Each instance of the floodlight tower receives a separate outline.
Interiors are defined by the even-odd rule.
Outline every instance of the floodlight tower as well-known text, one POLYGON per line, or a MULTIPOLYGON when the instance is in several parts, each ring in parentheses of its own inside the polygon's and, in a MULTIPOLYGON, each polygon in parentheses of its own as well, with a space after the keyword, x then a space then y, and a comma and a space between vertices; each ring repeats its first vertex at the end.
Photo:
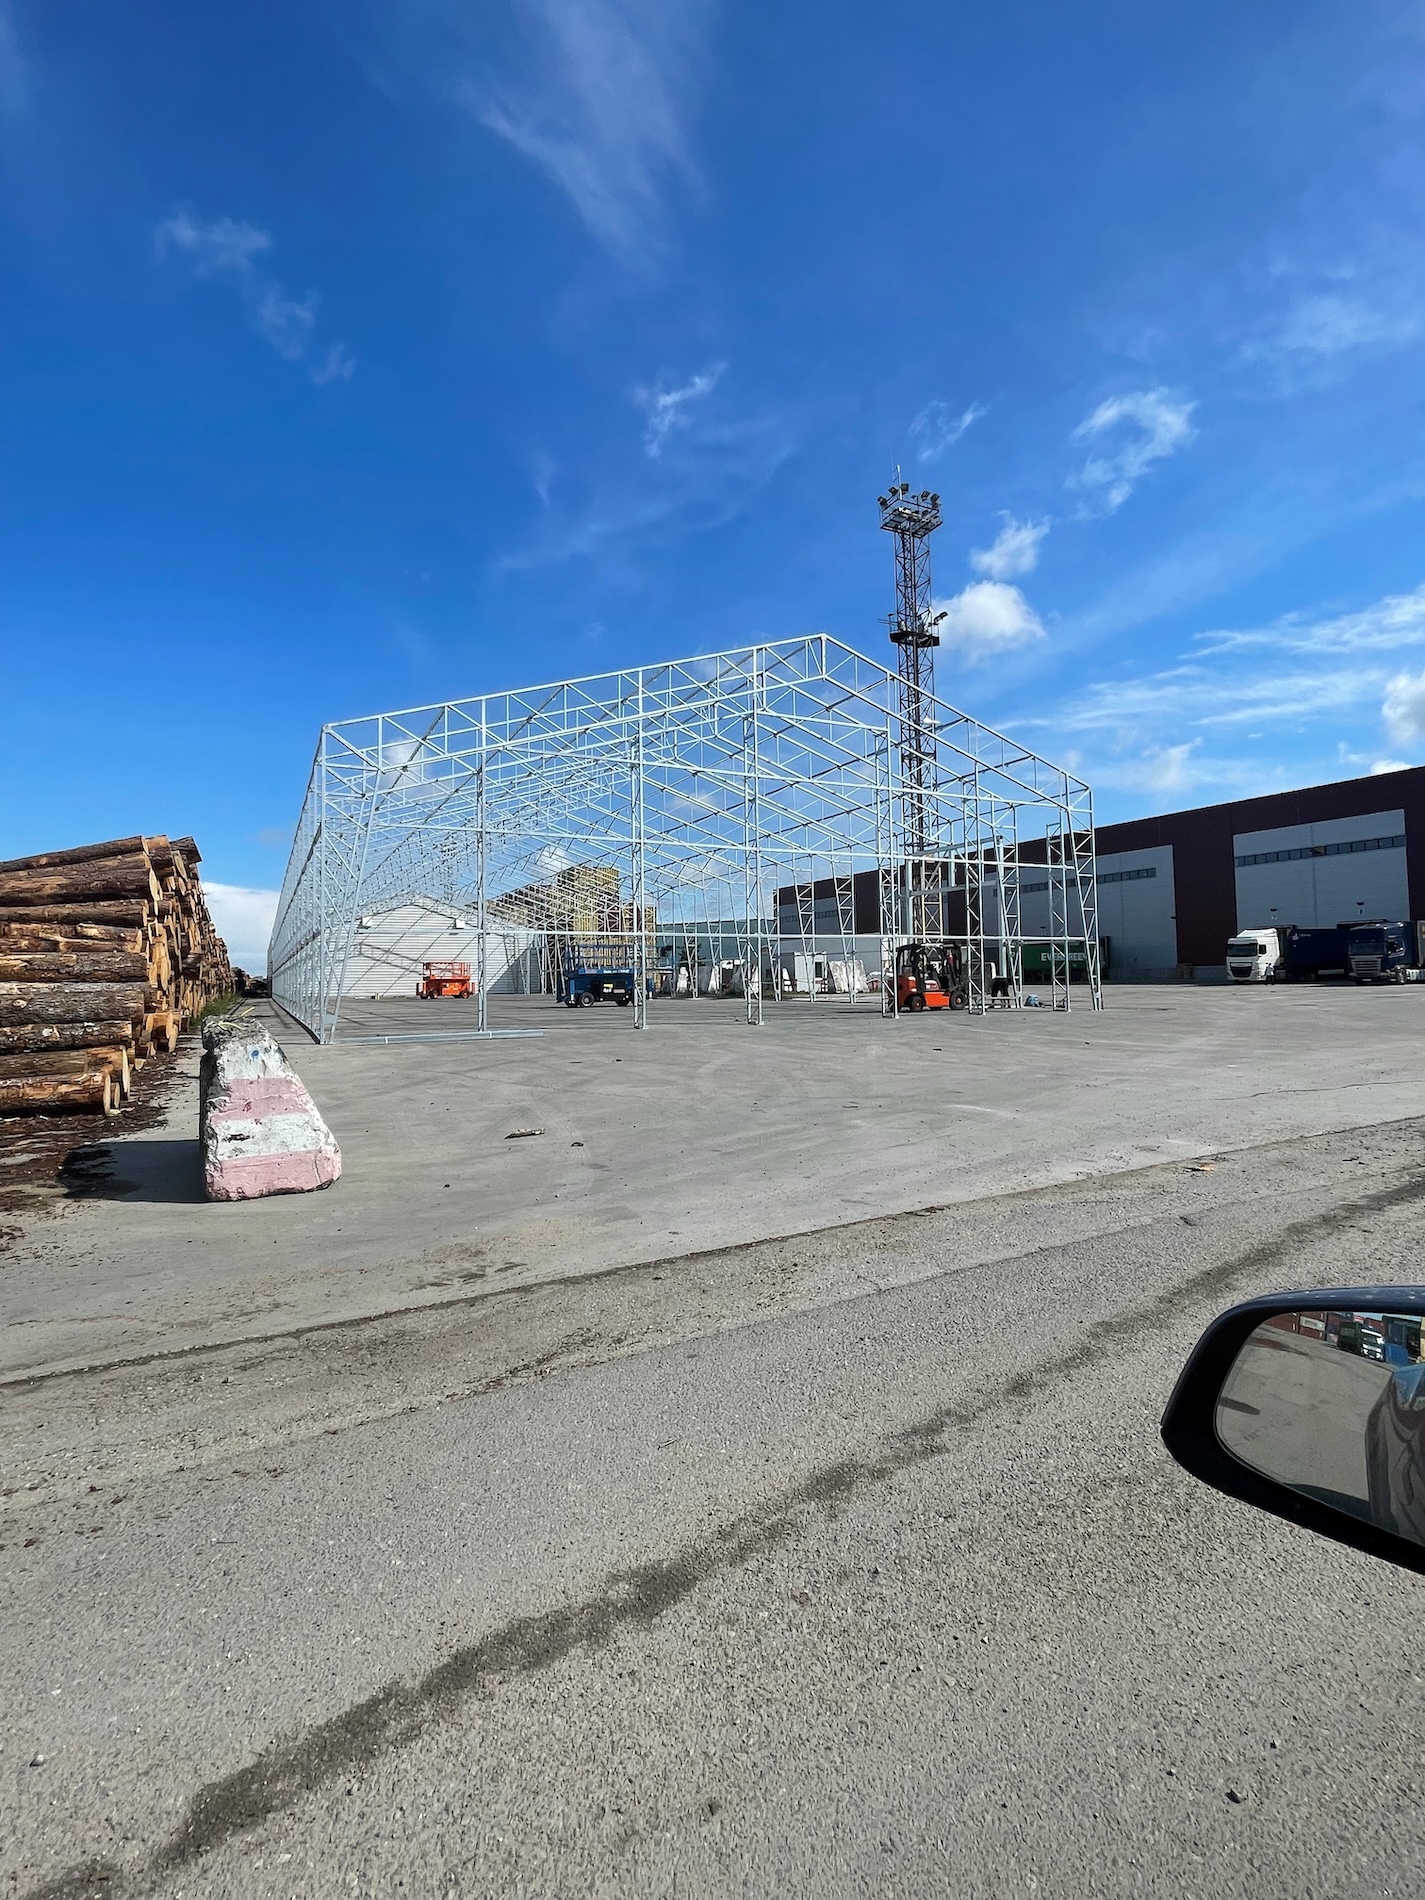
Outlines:
POLYGON ((944 614, 932 616, 929 535, 941 525, 940 496, 927 490, 914 493, 899 479, 878 499, 882 529, 895 536, 896 608, 888 618, 889 635, 898 652, 902 816, 907 910, 906 926, 917 938, 940 934, 938 869, 935 874, 935 929, 931 929, 928 855, 935 847, 932 807, 936 783, 933 650, 941 643, 937 628, 944 614))

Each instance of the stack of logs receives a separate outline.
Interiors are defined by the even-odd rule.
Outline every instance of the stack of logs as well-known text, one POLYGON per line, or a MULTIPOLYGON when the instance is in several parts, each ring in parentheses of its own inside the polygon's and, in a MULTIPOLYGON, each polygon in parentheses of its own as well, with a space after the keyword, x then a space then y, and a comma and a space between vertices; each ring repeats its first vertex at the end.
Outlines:
POLYGON ((225 945, 213 928, 198 879, 199 851, 191 838, 133 837, 0 863, 0 1116, 76 1109, 113 1113, 129 1091, 131 1074, 150 1056, 175 1050, 181 1028, 213 998, 230 992, 234 984, 225 945))

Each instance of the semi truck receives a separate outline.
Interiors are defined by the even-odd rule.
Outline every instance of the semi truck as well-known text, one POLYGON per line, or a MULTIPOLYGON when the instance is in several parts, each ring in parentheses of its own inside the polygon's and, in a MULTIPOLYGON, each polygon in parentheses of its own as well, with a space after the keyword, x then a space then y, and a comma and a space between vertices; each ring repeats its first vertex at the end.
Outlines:
POLYGON ((1421 976, 1421 928, 1411 922, 1370 920, 1347 926, 1349 967, 1352 980, 1357 983, 1418 981, 1421 976))
POLYGON ((1284 933, 1275 927, 1243 930, 1228 942, 1226 961, 1229 978, 1234 982, 1275 982, 1284 969, 1282 940, 1284 933))
POLYGON ((1335 927, 1286 925, 1243 930, 1228 942, 1226 959, 1229 978, 1235 982, 1307 981, 1325 977, 1351 978, 1358 983, 1419 981, 1425 960, 1425 924, 1366 920, 1340 922, 1335 927))

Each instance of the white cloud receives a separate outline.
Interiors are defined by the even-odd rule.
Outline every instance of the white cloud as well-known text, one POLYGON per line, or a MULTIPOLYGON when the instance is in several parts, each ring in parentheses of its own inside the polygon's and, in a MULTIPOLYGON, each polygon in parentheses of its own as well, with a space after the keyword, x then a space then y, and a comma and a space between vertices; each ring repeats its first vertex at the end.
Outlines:
POLYGON ((317 359, 312 355, 319 297, 314 292, 295 300, 258 265, 272 248, 271 235, 248 223, 225 217, 209 221, 198 220, 188 210, 180 210, 160 222, 154 232, 155 251, 161 259, 174 249, 189 259, 195 275, 205 281, 228 281, 238 289, 254 328, 286 361, 306 363, 311 379, 319 385, 350 378, 356 365, 340 342, 331 345, 317 359))
POLYGON ((1197 781, 1193 768, 1193 756, 1200 746, 1200 740, 1193 740, 1173 746, 1151 750, 1142 756, 1141 765, 1142 779, 1146 789, 1159 792, 1188 790, 1197 781))
POLYGON ((267 948, 280 896, 280 891, 243 887, 205 880, 202 887, 216 928, 226 943, 231 961, 251 974, 263 974, 267 966, 267 948))
POLYGON ((1176 744, 1152 747, 1136 752, 1129 751, 1072 767, 1088 776, 1096 787, 1145 795, 1152 805, 1181 801, 1206 788, 1241 795, 1273 788, 1278 776, 1271 762, 1256 756, 1241 758, 1203 753, 1200 739, 1176 744))
POLYGON ((1099 492, 1102 509, 1111 514, 1126 501, 1138 479, 1156 462, 1168 456, 1189 441, 1194 433, 1190 419, 1196 404, 1173 401, 1165 389, 1133 392, 1104 400, 1074 431, 1074 439, 1096 440, 1117 435, 1120 446, 1111 454, 1090 456, 1069 485, 1099 492))
POLYGON ((957 443, 967 430, 987 412, 985 405, 973 400, 957 417, 949 404, 937 399, 929 403, 910 423, 910 433, 917 445, 917 459, 921 462, 932 462, 957 443))
POLYGON ((1381 676, 1353 668, 1289 672, 1273 666, 1258 676, 1230 674, 1194 662, 1134 680, 1098 683, 1056 715, 1051 723, 1064 730, 1116 733, 1127 743, 1145 731, 1187 725, 1205 728, 1263 725, 1296 721, 1354 710, 1369 702, 1380 689, 1381 676))
POLYGON ((933 613, 945 615, 938 629, 944 642, 960 649, 972 662, 1028 645, 1045 636, 1045 627, 1018 587, 992 580, 971 583, 959 594, 946 601, 933 603, 933 613))
POLYGON ((1417 674, 1399 673, 1388 681, 1381 709, 1382 717, 1389 736, 1398 744, 1425 738, 1425 669, 1417 674))
POLYGON ((1156 795, 1186 793, 1202 784, 1220 782, 1223 762, 1203 759, 1200 755, 1201 739, 1194 739, 1171 746, 1150 747, 1136 756, 1118 762, 1106 771, 1097 774, 1099 781, 1112 784, 1115 788, 1145 791, 1156 795))
POLYGON ((185 210, 173 214, 160 222, 155 231, 155 246, 160 257, 165 255, 172 244, 188 255, 198 276, 209 279, 228 274, 242 276, 253 268, 253 260, 271 250, 271 235, 243 221, 223 217, 204 223, 185 210))
POLYGON ((1402 770, 1412 769, 1407 761, 1391 759, 1383 759, 1373 762, 1370 768, 1370 776, 1380 776, 1402 770))
POLYGON ((1425 316, 1413 302, 1376 301, 1335 291, 1303 297, 1292 309, 1273 341, 1275 349, 1284 353, 1327 359, 1363 349, 1396 347, 1415 340, 1425 332, 1425 316))
POLYGON ((313 382, 320 386, 336 380, 350 381, 356 366, 355 360, 346 351, 344 345, 339 342, 331 345, 321 362, 312 366, 310 372, 313 382))
POLYGON ((646 265, 664 247, 664 192, 671 177, 696 182, 685 132, 685 97, 691 87, 707 0, 547 0, 521 0, 536 46, 537 76, 521 89, 486 84, 467 91, 479 121, 532 161, 567 194, 590 233, 622 262, 646 265))
POLYGON ((652 389, 638 388, 633 393, 633 402, 646 416, 644 447, 650 458, 658 459, 670 434, 689 425, 691 418, 687 412, 688 405, 711 393, 724 371, 725 364, 716 364, 696 374, 684 385, 670 389, 660 386, 652 389))
POLYGON ((1083 735, 1098 757, 1081 768, 1093 782, 1129 790, 1178 794, 1203 786, 1244 793, 1302 781, 1302 772, 1341 770, 1379 774, 1408 768, 1401 758, 1380 756, 1379 719, 1394 746, 1406 748, 1425 740, 1425 671, 1398 671, 1401 649, 1425 647, 1424 587, 1411 594, 1389 596, 1348 614, 1287 616, 1267 628, 1204 633, 1175 664, 1135 678, 1099 681, 1053 710, 1017 723, 1054 731, 1060 757, 1075 735, 1083 735), (1231 756, 1212 756, 1229 741, 1231 756))
POLYGON ((970 563, 976 572, 994 580, 1007 580, 1032 571, 1037 566, 1040 543, 1050 530, 1051 521, 1020 521, 1006 512, 1002 517, 1003 527, 990 548, 971 550, 970 563))
POLYGON ((1196 637, 1208 653, 1262 647, 1303 654, 1384 651, 1425 644, 1425 584, 1411 593, 1387 596, 1357 611, 1316 620, 1297 615, 1287 616, 1265 628, 1241 630, 1215 630, 1196 637))

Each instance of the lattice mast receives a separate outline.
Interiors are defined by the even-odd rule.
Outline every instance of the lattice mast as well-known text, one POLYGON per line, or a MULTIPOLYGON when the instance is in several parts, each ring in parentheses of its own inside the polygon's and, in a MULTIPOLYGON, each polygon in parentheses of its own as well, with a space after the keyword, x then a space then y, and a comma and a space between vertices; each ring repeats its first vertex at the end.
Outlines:
POLYGON ((878 498, 882 529, 894 535, 896 607, 888 619, 889 636, 898 654, 903 873, 907 929, 918 938, 941 934, 939 872, 929 861, 940 841, 931 835, 937 778, 934 715, 935 700, 933 651, 941 642, 936 628, 945 615, 932 615, 929 536, 941 525, 940 496, 927 490, 916 493, 899 480, 878 498))

